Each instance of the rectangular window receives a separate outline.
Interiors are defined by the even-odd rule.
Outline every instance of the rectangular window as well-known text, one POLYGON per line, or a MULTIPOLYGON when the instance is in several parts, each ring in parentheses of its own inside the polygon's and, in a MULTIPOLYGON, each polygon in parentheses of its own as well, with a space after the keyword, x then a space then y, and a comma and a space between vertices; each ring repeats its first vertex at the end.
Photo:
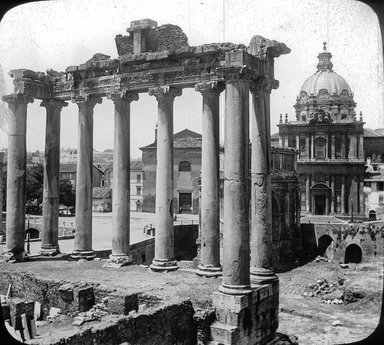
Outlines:
POLYGON ((136 186, 136 195, 141 195, 142 188, 140 187, 142 186, 136 186))
POLYGON ((137 183, 141 183, 141 174, 137 174, 137 183))
POLYGON ((384 191, 384 182, 378 182, 377 185, 377 190, 380 191, 384 191))
POLYGON ((384 196, 383 195, 379 195, 379 203, 383 203, 384 201, 384 196))

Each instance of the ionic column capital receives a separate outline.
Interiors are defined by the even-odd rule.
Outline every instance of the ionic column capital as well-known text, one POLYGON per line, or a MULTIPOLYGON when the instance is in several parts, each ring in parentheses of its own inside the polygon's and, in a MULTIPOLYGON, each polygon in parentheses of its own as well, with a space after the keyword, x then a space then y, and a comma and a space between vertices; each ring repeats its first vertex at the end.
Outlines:
POLYGON ((279 81, 269 77, 270 76, 263 76, 252 80, 250 84, 250 92, 255 93, 263 92, 270 93, 272 89, 277 89, 279 86, 279 81))
POLYGON ((73 97, 71 99, 72 103, 76 103, 79 107, 80 108, 84 106, 88 107, 86 108, 91 108, 93 109, 96 104, 101 104, 102 102, 102 97, 96 96, 87 95, 83 96, 79 96, 73 97))
POLYGON ((49 108, 55 110, 61 111, 62 108, 68 106, 68 103, 64 101, 60 100, 52 99, 44 99, 39 105, 48 109, 49 108))
POLYGON ((2 100, 7 103, 8 103, 9 107, 14 107, 16 103, 26 105, 29 103, 33 103, 34 102, 34 98, 33 97, 22 94, 10 94, 12 95, 7 95, 2 97, 2 100))
POLYGON ((169 86, 159 86, 157 87, 149 88, 147 93, 151 96, 155 96, 158 102, 164 102, 166 103, 173 102, 175 97, 183 95, 182 94, 182 89, 169 86))
POLYGON ((197 83, 195 86, 195 91, 197 91, 203 94, 208 92, 211 93, 220 94, 225 88, 224 84, 217 81, 208 81, 210 82, 205 82, 197 83))
POLYGON ((137 92, 133 92, 124 91, 117 93, 111 93, 106 95, 107 97, 107 99, 112 100, 115 104, 123 102, 130 103, 134 101, 138 101, 139 99, 139 95, 137 92))

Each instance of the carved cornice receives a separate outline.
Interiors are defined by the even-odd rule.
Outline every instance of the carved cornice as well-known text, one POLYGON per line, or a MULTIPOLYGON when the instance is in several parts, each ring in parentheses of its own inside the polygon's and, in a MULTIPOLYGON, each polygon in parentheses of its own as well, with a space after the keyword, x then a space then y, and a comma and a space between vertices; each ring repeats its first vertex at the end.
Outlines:
POLYGON ((158 102, 173 102, 175 97, 183 95, 182 94, 182 90, 181 88, 177 88, 166 85, 165 86, 161 86, 150 88, 147 93, 151 96, 155 96, 158 102))
POLYGON ((195 85, 195 91, 197 91, 203 94, 204 93, 209 92, 219 94, 224 90, 225 86, 221 83, 217 81, 210 81, 208 82, 202 82, 195 85))
POLYGON ((223 77, 226 81, 233 81, 237 80, 250 81, 257 78, 259 75, 257 70, 251 67, 244 65, 240 66, 223 68, 219 70, 219 75, 223 77))

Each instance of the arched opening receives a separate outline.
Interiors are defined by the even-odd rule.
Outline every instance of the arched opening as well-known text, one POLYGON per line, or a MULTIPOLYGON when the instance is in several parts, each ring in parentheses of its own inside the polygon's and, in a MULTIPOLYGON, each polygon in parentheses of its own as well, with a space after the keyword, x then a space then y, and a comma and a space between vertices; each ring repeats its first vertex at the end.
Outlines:
POLYGON ((358 245, 354 244, 350 244, 346 249, 345 256, 345 263, 360 263, 362 260, 362 251, 360 247, 358 245))
POLYGON ((191 163, 188 161, 181 161, 179 164, 179 172, 190 172, 191 170, 191 163))
POLYGON ((319 255, 328 259, 333 259, 333 240, 331 236, 327 235, 322 235, 318 240, 318 255, 319 255))
POLYGON ((38 239, 40 237, 40 233, 37 229, 31 228, 30 228, 25 231, 25 239, 27 239, 29 233, 29 238, 32 239, 38 239))
POLYGON ((374 210, 370 210, 372 211, 369 211, 369 220, 371 221, 375 221, 376 219, 376 212, 374 210))

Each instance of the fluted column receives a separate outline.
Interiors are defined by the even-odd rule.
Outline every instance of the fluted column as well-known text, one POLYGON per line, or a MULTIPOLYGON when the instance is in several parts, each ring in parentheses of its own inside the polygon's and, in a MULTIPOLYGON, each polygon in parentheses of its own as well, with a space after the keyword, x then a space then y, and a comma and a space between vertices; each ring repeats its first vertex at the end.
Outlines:
POLYGON ((251 168, 251 184, 252 188, 251 193, 251 267, 250 271, 251 277, 251 282, 255 284, 262 284, 277 280, 277 276, 273 273, 272 252, 272 216, 271 195, 270 154, 271 150, 270 137, 270 95, 272 83, 265 79, 264 82, 253 84, 251 89, 253 102, 252 121, 252 145, 251 168))
POLYGON ((60 252, 59 248, 58 237, 59 211, 59 178, 60 156, 60 120, 62 108, 69 104, 65 102, 52 99, 42 101, 40 105, 46 108, 46 124, 45 147, 44 179, 43 198, 43 226, 41 248, 40 253, 43 255, 54 255, 60 252))
POLYGON ((341 205, 341 214, 344 215, 345 213, 345 177, 343 174, 341 177, 341 201, 340 199, 341 205))
POLYGON ((23 261, 25 254, 24 246, 25 230, 25 211, 26 197, 25 193, 26 171, 26 132, 27 104, 33 102, 33 98, 19 94, 2 97, 3 101, 7 102, 8 106, 11 111, 8 117, 8 145, 7 168, 7 198, 6 241, 7 254, 5 255, 6 259, 14 259, 18 261, 23 261))
POLYGON ((219 290, 224 293, 231 294, 242 294, 251 292, 250 285, 250 254, 249 231, 249 110, 249 81, 238 73, 226 74, 225 91, 225 139, 224 150, 225 154, 224 169, 224 198, 223 241, 223 273, 222 284, 219 290))
POLYGON ((310 214, 311 210, 310 190, 310 174, 306 174, 306 213, 309 214, 310 214))
POLYGON ((76 228, 74 246, 74 250, 71 256, 74 258, 82 258, 89 259, 93 258, 95 254, 92 248, 92 199, 93 153, 93 109, 96 104, 101 103, 102 99, 98 97, 88 96, 90 97, 80 97, 72 101, 77 103, 79 109, 78 118, 78 138, 77 161, 76 190, 76 228))
POLYGON ((220 237, 219 196, 219 99, 223 86, 215 82, 198 83, 195 87, 196 91, 202 92, 203 100, 202 129, 202 162, 201 185, 201 223, 200 246, 200 264, 196 273, 201 276, 206 276, 208 277, 221 275, 222 271, 220 263, 220 237))
POLYGON ((158 102, 158 121, 157 144, 157 159, 156 182, 156 216, 155 239, 155 256, 150 267, 153 271, 167 271, 179 269, 174 258, 174 241, 173 218, 173 122, 173 104, 175 96, 181 96, 183 90, 167 86, 162 86, 149 89, 149 95, 155 96, 158 102))
POLYGON ((112 252, 110 256, 110 261, 121 266, 127 265, 132 262, 132 256, 130 253, 130 102, 137 101, 139 97, 137 93, 125 93, 121 94, 115 94, 106 96, 114 102, 114 146, 113 169, 112 213, 112 252))

